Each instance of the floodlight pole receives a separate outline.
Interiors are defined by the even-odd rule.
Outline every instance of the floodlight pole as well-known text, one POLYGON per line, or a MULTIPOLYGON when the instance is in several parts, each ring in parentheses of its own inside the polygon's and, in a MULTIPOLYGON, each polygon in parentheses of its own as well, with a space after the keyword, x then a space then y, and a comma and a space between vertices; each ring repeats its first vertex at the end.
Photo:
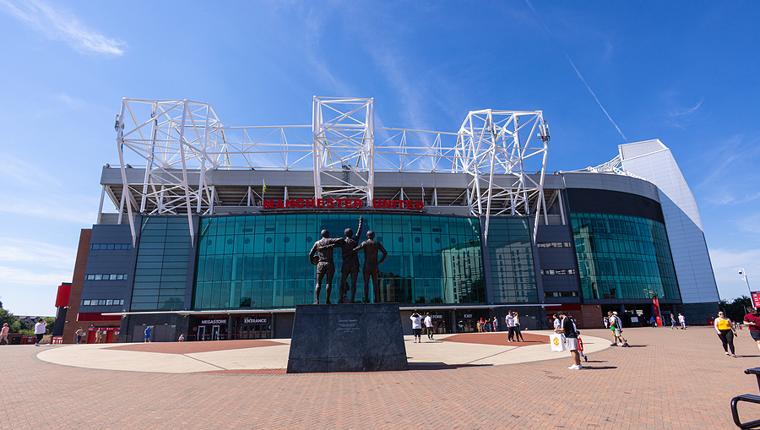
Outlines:
POLYGON ((744 280, 747 287, 749 294, 750 292, 750 297, 751 303, 753 308, 757 308, 754 305, 754 300, 752 297, 752 292, 748 278, 748 276, 746 270, 742 268, 739 272, 740 275, 743 279, 744 280))

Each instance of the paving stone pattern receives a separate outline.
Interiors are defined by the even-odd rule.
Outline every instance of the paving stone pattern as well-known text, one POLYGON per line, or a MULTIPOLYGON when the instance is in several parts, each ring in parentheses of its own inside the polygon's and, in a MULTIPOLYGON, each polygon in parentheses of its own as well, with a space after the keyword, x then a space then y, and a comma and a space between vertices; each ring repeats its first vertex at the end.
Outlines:
MULTIPOLYGON (((154 374, 73 368, 43 362, 34 357, 40 349, 33 346, 0 346, 0 429, 334 429, 553 429, 732 429, 728 400, 740 392, 758 393, 755 378, 743 374, 743 369, 760 365, 760 353, 744 330, 737 340, 737 352, 746 356, 735 359, 724 356, 715 332, 705 327, 680 330, 642 328, 625 330, 633 348, 610 348, 591 355, 590 370, 568 371, 569 358, 513 365, 396 372, 318 374, 260 374, 238 373, 154 374)), ((608 337, 608 331, 586 329, 583 334, 608 337)), ((760 409, 747 410, 748 418, 760 418, 760 409)))

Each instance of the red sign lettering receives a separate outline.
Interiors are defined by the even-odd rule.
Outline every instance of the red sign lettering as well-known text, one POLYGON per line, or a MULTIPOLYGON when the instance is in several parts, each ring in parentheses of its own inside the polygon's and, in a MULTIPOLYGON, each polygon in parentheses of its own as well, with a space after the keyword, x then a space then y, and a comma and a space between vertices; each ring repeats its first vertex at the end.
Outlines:
MULTIPOLYGON (((332 198, 316 199, 310 198, 306 199, 302 198, 284 200, 266 199, 263 202, 263 209, 269 210, 274 209, 360 209, 364 207, 364 200, 357 198, 332 198)), ((398 209, 416 211, 420 211, 424 209, 424 200, 418 200, 378 199, 372 200, 372 208, 377 209, 398 209)))

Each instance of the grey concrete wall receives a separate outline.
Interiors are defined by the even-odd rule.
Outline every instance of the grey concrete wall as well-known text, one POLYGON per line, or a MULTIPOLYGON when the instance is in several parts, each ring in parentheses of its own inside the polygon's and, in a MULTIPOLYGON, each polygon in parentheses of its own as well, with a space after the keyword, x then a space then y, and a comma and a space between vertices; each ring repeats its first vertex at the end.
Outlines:
POLYGON ((80 306, 80 312, 119 312, 129 309, 129 300, 131 296, 131 284, 134 273, 135 257, 136 253, 134 247, 127 250, 93 250, 91 245, 112 243, 131 244, 131 234, 128 225, 93 225, 92 233, 81 300, 100 299, 124 299, 126 303, 122 306, 80 306), (112 274, 128 274, 127 280, 103 280, 87 280, 87 274, 112 274))

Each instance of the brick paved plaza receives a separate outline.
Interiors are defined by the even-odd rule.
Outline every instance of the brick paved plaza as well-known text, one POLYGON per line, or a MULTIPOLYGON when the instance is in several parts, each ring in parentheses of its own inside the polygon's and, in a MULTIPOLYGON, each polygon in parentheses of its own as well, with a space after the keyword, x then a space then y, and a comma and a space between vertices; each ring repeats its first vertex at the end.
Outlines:
MULTIPOLYGON (((230 428, 318 429, 325 428, 451 429, 545 428, 584 429, 732 429, 728 400, 737 393, 758 392, 754 378, 743 374, 745 368, 760 365, 760 354, 745 330, 738 333, 736 359, 725 356, 712 329, 692 328, 685 331, 643 328, 625 330, 633 348, 610 348, 591 354, 588 370, 568 371, 569 359, 563 354, 563 359, 497 366, 466 366, 442 369, 360 374, 253 374, 244 372, 171 374, 85 369, 48 363, 35 358, 40 350, 58 347, 0 346, 1 379, 0 388, 0 429, 179 428, 225 429, 230 428)), ((586 330, 583 335, 607 337, 606 330, 586 330)), ((760 408, 746 410, 747 418, 760 417, 760 408)))

